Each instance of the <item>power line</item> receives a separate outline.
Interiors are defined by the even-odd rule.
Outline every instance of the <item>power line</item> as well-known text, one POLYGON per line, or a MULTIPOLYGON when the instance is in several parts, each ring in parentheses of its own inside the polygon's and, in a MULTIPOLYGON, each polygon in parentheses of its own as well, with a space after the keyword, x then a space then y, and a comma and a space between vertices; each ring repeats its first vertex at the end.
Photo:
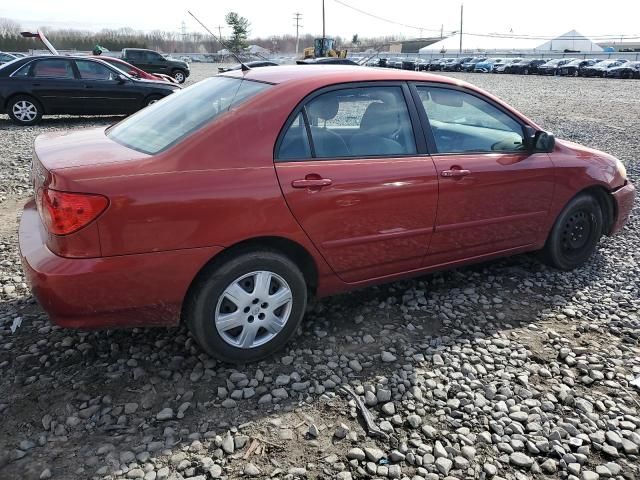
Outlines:
POLYGON ((433 29, 411 25, 399 22, 382 17, 363 10, 348 4, 341 0, 334 0, 336 3, 370 17, 389 23, 414 29, 420 31, 424 30, 436 32, 440 32, 441 29, 433 29))
MULTIPOLYGON (((345 7, 372 18, 392 24, 420 31, 424 30, 432 32, 439 32, 441 36, 448 36, 459 32, 456 31, 444 31, 442 26, 434 29, 412 25, 400 22, 374 14, 351 5, 341 0, 333 0, 337 3, 345 7)), ((517 39, 546 40, 554 40, 559 36, 526 34, 511 34, 468 32, 463 34, 469 36, 494 38, 517 39)), ((593 40, 603 41, 612 40, 621 40, 619 41, 640 39, 640 34, 610 34, 596 35, 562 36, 563 39, 570 40, 581 40, 585 38, 593 40)))

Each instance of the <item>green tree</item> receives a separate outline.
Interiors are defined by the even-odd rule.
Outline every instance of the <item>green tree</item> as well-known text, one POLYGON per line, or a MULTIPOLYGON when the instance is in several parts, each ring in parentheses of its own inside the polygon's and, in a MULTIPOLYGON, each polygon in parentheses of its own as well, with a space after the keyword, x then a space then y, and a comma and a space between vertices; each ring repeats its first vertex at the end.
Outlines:
POLYGON ((351 44, 357 46, 361 43, 360 42, 359 37, 357 33, 353 35, 351 44))
POLYGON ((235 12, 230 12, 226 15, 225 20, 233 32, 231 37, 227 44, 230 50, 236 53, 240 53, 243 50, 248 47, 247 37, 248 38, 250 24, 247 18, 241 16, 235 12))

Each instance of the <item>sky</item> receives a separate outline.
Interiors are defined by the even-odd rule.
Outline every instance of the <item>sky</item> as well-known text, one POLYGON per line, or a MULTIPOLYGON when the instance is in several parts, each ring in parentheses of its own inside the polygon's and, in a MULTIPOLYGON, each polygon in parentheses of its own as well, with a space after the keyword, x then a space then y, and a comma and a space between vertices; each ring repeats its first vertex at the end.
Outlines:
MULTIPOLYGON (((251 24, 251 36, 268 36, 288 33, 295 34, 294 12, 302 13, 302 33, 322 34, 322 0, 188 0, 160 2, 147 0, 103 0, 96 2, 85 0, 30 0, 16 3, 5 0, 0 6, 0 16, 14 19, 27 28, 43 26, 92 30, 126 27, 149 31, 154 29, 180 31, 183 20, 188 31, 202 31, 201 27, 187 14, 187 9, 191 10, 210 28, 224 25, 224 14, 233 10, 248 18, 251 24)), ((549 36, 558 35, 574 29, 587 36, 610 35, 640 36, 640 1, 636 0, 537 0, 533 1, 505 0, 464 0, 464 31, 480 33, 507 33, 549 36)), ((445 32, 459 29, 460 1, 442 0, 325 0, 327 36, 342 36, 350 39, 354 34, 364 37, 395 35, 408 38, 420 36, 439 36, 442 25, 445 32), (353 8, 396 22, 391 23, 360 13, 353 8)), ((223 36, 230 31, 223 27, 223 36)))

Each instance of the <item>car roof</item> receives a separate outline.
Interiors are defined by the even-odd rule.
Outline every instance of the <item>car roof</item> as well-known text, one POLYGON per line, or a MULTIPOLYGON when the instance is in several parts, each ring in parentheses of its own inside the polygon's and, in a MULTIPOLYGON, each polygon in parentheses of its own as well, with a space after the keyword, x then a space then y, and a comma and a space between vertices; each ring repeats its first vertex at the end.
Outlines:
POLYGON ((288 65, 284 66, 264 67, 243 72, 238 70, 226 72, 220 74, 225 76, 242 77, 251 80, 277 84, 288 82, 311 80, 325 80, 326 84, 352 82, 381 81, 431 81, 455 85, 460 84, 460 80, 442 76, 407 70, 399 70, 368 68, 360 66, 342 65, 320 65, 312 69, 299 65, 288 65))

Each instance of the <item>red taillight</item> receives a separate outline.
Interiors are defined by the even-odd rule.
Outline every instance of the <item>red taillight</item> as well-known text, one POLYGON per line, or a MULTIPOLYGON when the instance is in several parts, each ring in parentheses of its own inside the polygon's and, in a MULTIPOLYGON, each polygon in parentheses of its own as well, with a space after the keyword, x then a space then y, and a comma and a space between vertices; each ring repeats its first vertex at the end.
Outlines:
POLYGON ((41 217, 45 226, 50 233, 57 235, 66 235, 74 232, 82 228, 93 221, 104 211, 108 204, 108 199, 100 195, 63 192, 49 189, 43 189, 38 192, 38 205, 41 217))

